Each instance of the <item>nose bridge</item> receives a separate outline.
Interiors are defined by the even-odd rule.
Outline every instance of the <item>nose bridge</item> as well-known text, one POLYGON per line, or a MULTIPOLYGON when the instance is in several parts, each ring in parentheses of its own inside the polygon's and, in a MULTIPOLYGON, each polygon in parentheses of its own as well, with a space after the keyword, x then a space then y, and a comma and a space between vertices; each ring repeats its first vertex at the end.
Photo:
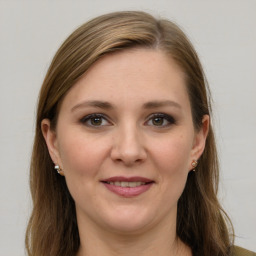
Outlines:
POLYGON ((140 129, 136 123, 132 122, 126 122, 124 123, 119 125, 116 130, 116 133, 113 139, 113 143, 112 156, 113 160, 122 161, 124 164, 129 165, 145 160, 146 156, 146 151, 144 145, 143 135, 140 130, 140 129))

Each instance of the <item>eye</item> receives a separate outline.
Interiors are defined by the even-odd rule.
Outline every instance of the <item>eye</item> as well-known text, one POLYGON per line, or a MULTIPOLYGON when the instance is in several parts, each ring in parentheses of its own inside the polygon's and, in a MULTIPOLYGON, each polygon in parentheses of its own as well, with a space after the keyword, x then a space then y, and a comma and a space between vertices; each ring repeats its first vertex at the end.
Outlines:
POLYGON ((169 126, 173 124, 175 124, 175 120, 172 116, 162 113, 157 113, 152 115, 151 115, 146 123, 147 125, 152 126, 161 127, 165 127, 169 126))
POLYGON ((80 120, 81 122, 82 123, 86 125, 86 126, 93 127, 107 126, 111 125, 111 124, 104 115, 100 114, 92 114, 88 115, 84 117, 80 120))

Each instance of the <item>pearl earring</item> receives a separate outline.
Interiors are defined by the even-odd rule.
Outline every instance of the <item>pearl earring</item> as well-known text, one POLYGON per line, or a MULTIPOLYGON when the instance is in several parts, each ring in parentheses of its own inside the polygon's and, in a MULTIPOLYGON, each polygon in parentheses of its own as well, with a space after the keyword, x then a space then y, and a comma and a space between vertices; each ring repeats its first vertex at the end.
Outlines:
POLYGON ((191 164, 193 168, 193 171, 197 171, 194 169, 197 167, 198 163, 198 161, 197 160, 193 160, 191 164))
POLYGON ((54 167, 58 174, 60 174, 60 175, 64 176, 63 170, 61 169, 59 165, 56 164, 55 167, 54 167))

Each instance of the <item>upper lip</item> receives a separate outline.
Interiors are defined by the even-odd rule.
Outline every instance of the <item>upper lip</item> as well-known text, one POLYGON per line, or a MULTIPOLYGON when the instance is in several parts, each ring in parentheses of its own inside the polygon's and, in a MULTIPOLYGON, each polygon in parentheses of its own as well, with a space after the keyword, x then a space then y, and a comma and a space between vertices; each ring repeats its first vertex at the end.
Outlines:
POLYGON ((126 182, 146 182, 144 183, 154 182, 153 180, 143 177, 137 176, 131 177, 115 176, 113 177, 111 177, 106 179, 100 180, 103 182, 118 182, 116 181, 123 182, 121 181, 126 182))

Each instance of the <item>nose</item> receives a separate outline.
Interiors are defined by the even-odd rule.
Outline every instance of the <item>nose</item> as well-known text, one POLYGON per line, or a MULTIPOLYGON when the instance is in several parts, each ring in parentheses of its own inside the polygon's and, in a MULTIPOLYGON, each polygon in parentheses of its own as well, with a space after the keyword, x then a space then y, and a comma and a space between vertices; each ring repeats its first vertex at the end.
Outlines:
POLYGON ((127 166, 132 166, 132 165, 141 163, 145 161, 147 157, 147 153, 144 144, 143 137, 140 133, 136 127, 128 126, 128 125, 125 127, 120 127, 114 136, 113 141, 113 146, 111 152, 111 157, 113 161, 122 163, 127 166))

